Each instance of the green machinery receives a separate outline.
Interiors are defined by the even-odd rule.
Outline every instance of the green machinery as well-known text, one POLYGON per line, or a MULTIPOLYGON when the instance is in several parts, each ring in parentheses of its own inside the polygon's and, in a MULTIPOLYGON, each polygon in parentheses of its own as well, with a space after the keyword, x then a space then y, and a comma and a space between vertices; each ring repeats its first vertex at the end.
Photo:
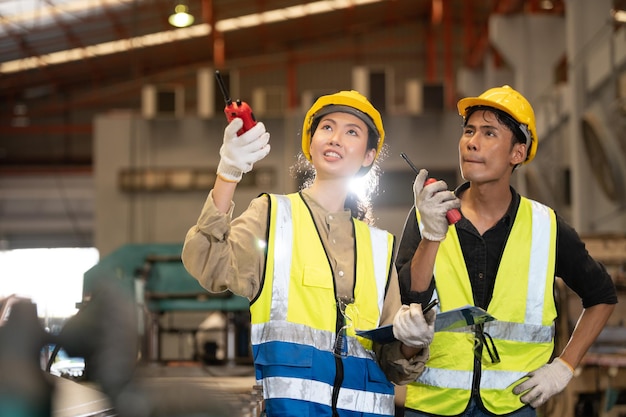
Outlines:
POLYGON ((139 315, 139 331, 142 336, 142 354, 151 361, 160 361, 160 327, 158 317, 164 313, 179 311, 219 311, 227 314, 228 320, 226 331, 226 356, 228 361, 235 361, 235 326, 232 320, 236 312, 249 312, 249 299, 227 292, 216 294, 207 292, 185 269, 181 260, 182 243, 152 244, 126 244, 101 259, 99 263, 84 273, 83 288, 83 302, 88 301, 92 292, 100 280, 115 280, 117 284, 130 293, 137 304, 139 315))

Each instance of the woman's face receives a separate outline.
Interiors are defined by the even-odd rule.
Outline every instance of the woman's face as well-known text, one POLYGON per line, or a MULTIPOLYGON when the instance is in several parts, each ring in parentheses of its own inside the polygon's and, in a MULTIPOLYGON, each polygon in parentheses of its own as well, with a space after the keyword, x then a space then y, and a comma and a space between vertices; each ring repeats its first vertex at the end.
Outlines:
POLYGON ((316 170, 316 177, 321 178, 336 178, 343 177, 352 178, 362 167, 371 165, 375 159, 376 149, 367 150, 368 136, 368 127, 360 118, 351 114, 342 112, 333 112, 322 117, 312 137, 310 150, 312 162, 316 170))

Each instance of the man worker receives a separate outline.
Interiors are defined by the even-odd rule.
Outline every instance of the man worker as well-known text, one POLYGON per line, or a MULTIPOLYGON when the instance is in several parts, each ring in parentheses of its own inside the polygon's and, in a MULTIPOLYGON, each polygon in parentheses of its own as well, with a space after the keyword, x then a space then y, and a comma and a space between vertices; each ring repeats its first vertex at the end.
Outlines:
POLYGON ((532 161, 537 151, 538 140, 533 109, 525 97, 508 85, 487 90, 479 96, 460 99, 457 108, 464 121, 459 146, 460 173, 465 181, 453 194, 460 199, 462 219, 453 225, 448 225, 443 195, 450 192, 443 180, 424 186, 428 172, 421 169, 414 183, 415 205, 407 216, 396 262, 404 303, 427 303, 430 299, 439 298, 441 313, 471 304, 484 309, 498 320, 453 331, 440 331, 435 333, 425 371, 407 387, 405 413, 407 417, 430 416, 536 416, 536 409, 567 386, 581 360, 605 325, 617 302, 614 283, 604 267, 590 256, 576 231, 549 207, 520 195, 509 183, 516 167, 532 161), (555 277, 559 277, 580 297, 583 309, 568 343, 561 352, 554 352, 555 319, 557 315, 554 293, 555 277))

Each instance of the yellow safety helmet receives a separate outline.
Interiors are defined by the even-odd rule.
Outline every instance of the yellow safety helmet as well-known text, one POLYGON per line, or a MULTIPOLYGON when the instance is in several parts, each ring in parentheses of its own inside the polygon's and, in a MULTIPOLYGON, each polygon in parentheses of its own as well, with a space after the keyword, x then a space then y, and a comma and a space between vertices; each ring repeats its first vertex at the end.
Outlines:
POLYGON ((528 100, 517 91, 507 85, 489 89, 483 93, 478 97, 470 97, 459 100, 457 107, 459 114, 465 119, 469 108, 476 106, 486 106, 498 109, 508 114, 515 120, 521 124, 521 130, 523 134, 529 135, 530 144, 527 150, 527 157, 523 164, 530 162, 534 157, 536 153, 538 144, 534 111, 528 100))
POLYGON ((345 112, 356 116, 363 120, 370 129, 378 134, 377 158, 383 145, 385 135, 381 115, 363 95, 356 91, 351 90, 349 91, 342 91, 332 94, 319 97, 307 112, 304 119, 302 131, 302 152, 309 161, 311 160, 310 150, 311 138, 312 134, 311 130, 314 120, 329 113, 338 112, 345 112))

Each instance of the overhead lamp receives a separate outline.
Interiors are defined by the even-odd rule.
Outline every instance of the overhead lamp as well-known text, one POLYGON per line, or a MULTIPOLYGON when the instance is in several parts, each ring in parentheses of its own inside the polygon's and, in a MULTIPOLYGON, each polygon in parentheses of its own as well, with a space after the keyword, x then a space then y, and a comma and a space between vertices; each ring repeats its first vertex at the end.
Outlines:
POLYGON ((611 14, 615 22, 624 23, 626 23, 626 11, 613 9, 612 11, 611 9, 611 14))
POLYGON ((550 10, 554 9, 554 4, 552 0, 542 0, 540 3, 540 8, 544 10, 550 10))
POLYGON ((180 3, 175 6, 174 10, 174 14, 170 15, 168 19, 169 22, 172 26, 181 28, 189 26, 193 24, 194 20, 193 15, 189 14, 187 4, 180 3))

